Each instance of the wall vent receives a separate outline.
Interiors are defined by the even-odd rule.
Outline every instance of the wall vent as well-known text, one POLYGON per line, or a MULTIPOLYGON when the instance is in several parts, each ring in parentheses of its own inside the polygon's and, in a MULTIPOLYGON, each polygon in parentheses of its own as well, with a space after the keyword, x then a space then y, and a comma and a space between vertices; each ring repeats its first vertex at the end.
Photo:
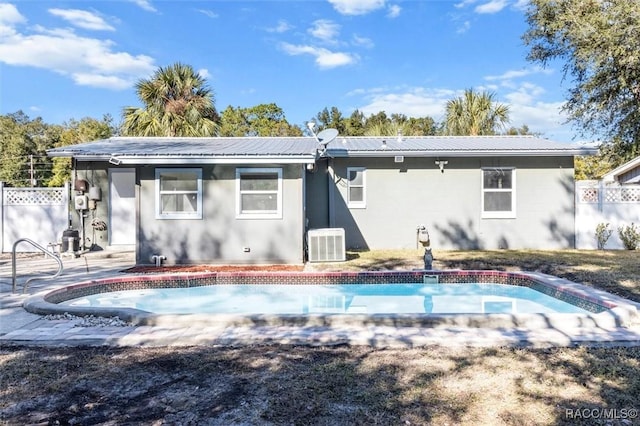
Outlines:
POLYGON ((326 228, 320 229, 309 230, 307 234, 308 240, 308 254, 310 262, 325 262, 346 261, 345 240, 345 233, 343 228, 326 228))

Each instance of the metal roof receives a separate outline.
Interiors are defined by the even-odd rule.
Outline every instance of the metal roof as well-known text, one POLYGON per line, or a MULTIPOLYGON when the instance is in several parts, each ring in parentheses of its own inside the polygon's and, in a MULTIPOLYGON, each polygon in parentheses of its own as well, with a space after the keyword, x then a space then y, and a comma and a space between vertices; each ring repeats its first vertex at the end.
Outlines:
POLYGON ((208 137, 186 138, 150 137, 118 137, 56 148, 46 151, 51 157, 71 157, 86 161, 112 161, 119 164, 188 163, 313 163, 318 156, 331 157, 388 157, 398 155, 413 157, 433 157, 438 156, 459 157, 506 156, 562 156, 589 155, 597 153, 597 149, 555 142, 532 136, 455 136, 345 137, 339 136, 327 145, 327 149, 313 137, 208 137))
POLYGON ((86 161, 110 161, 124 164, 183 163, 266 163, 270 162, 287 163, 313 163, 316 158, 317 141, 310 137, 201 137, 187 138, 155 137, 113 137, 108 139, 51 149, 46 152, 51 157, 71 157, 86 161))
POLYGON ((508 136, 424 136, 414 137, 410 136, 394 137, 339 137, 328 146, 327 154, 333 157, 362 157, 403 155, 408 156, 438 156, 461 157, 500 156, 559 156, 592 155, 598 153, 596 148, 565 144, 533 136, 508 136))

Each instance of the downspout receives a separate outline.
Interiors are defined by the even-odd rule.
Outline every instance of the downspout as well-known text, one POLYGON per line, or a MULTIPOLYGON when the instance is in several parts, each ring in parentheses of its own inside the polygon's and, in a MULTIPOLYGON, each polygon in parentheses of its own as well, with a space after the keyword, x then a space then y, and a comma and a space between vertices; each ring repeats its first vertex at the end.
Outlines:
POLYGON ((306 244, 305 244, 307 228, 307 224, 308 220, 306 214, 306 189, 307 191, 306 182, 306 177, 307 169, 305 164, 301 164, 302 182, 302 219, 301 223, 302 227, 302 251, 301 258, 303 263, 305 262, 306 250, 305 251, 306 244))
POLYGON ((335 195, 335 174, 333 166, 333 158, 328 158, 327 166, 328 178, 328 211, 329 227, 334 228, 336 223, 335 216, 335 203, 334 199, 335 195))

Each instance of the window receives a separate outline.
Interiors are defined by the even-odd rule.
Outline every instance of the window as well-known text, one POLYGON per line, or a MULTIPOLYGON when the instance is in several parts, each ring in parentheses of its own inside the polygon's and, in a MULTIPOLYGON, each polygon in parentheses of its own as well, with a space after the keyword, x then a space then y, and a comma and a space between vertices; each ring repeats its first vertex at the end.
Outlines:
POLYGON ((184 169, 158 168, 156 172, 156 219, 202 219, 202 169, 184 169))
POLYGON ((491 168, 482 170, 483 175, 482 198, 482 218, 516 218, 515 199, 515 170, 508 168, 491 168))
POLYGON ((282 168, 236 168, 237 204, 237 218, 276 219, 282 218, 282 168))
POLYGON ((349 167, 347 170, 347 205, 351 208, 366 208, 366 168, 360 167, 349 167))

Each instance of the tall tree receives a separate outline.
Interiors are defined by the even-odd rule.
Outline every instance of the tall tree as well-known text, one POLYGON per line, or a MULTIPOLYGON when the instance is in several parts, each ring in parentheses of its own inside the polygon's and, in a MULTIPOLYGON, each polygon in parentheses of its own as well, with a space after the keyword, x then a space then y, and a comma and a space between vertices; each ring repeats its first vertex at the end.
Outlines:
POLYGON ((326 107, 320 112, 316 115, 316 119, 315 121, 319 128, 315 129, 316 132, 326 129, 331 128, 338 130, 339 134, 346 134, 346 120, 343 116, 341 111, 337 107, 333 106, 330 110, 326 107))
POLYGON ((473 136, 482 135, 492 135, 496 134, 499 127, 505 127, 509 121, 509 110, 508 106, 494 102, 494 94, 487 92, 477 92, 472 89, 467 89, 462 96, 448 101, 446 107, 444 124, 445 128, 445 133, 449 135, 469 135, 473 136))
POLYGON ((527 59, 545 66, 553 60, 565 61, 563 69, 566 76, 573 77, 573 85, 568 92, 568 99, 564 106, 570 120, 583 137, 591 133, 609 140, 608 144, 613 146, 620 156, 619 162, 640 154, 640 43, 640 7, 637 0, 531 0, 526 15, 529 27, 522 39, 530 49, 527 59))
POLYGON ((178 62, 165 68, 160 67, 150 79, 141 79, 136 85, 136 89, 139 99, 145 104, 143 108, 128 107, 124 109, 123 114, 124 121, 122 127, 122 134, 132 136, 214 136, 218 129, 218 116, 214 104, 214 96, 212 91, 207 85, 205 79, 190 66, 178 62))
POLYGON ((352 136, 360 136, 364 135, 366 119, 363 113, 356 109, 352 113, 348 119, 346 119, 345 128, 345 134, 352 136))
POLYGON ((23 186, 42 185, 47 186, 51 177, 51 160, 46 154, 46 150, 55 146, 59 138, 61 127, 44 123, 40 117, 31 119, 21 111, 11 114, 0 116, 0 180, 11 186, 23 186))
MULTIPOLYGON (((115 133, 116 129, 113 124, 113 119, 109 114, 105 114, 102 120, 86 117, 79 121, 72 119, 64 123, 58 140, 54 147, 66 146, 80 143, 109 138, 115 133)), ((52 159, 52 175, 47 186, 61 186, 66 182, 71 180, 71 159, 57 157, 52 159)))
POLYGON ((247 108, 234 107, 229 106, 222 112, 220 121, 219 136, 235 136, 239 137, 248 136, 302 136, 302 131, 298 126, 289 124, 285 117, 283 110, 274 103, 269 104, 262 104, 247 108))
POLYGON ((513 126, 508 129, 507 128, 506 134, 509 135, 539 135, 538 133, 532 132, 526 124, 524 124, 519 128, 513 127, 513 126))

